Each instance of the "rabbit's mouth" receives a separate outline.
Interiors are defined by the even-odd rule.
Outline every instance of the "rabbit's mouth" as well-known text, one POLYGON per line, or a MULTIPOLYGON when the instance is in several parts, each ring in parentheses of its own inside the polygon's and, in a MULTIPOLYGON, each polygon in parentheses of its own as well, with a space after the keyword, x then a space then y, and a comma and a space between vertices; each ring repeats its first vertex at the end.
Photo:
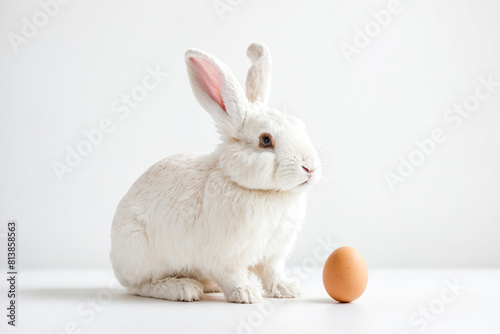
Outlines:
POLYGON ((308 184, 308 183, 311 178, 311 174, 308 174, 308 176, 307 180, 303 182, 300 184, 299 183, 299 187, 303 186, 307 184, 308 184))
POLYGON ((309 185, 314 185, 317 181, 319 176, 316 171, 315 173, 312 172, 308 172, 306 180, 298 185, 297 188, 301 188, 306 186, 309 185))

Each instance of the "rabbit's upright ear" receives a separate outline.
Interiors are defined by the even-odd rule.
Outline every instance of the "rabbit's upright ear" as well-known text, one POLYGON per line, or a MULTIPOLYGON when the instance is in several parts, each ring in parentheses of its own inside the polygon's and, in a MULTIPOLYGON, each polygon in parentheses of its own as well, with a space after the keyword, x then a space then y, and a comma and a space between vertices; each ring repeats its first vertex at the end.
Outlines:
POLYGON ((265 104, 267 104, 269 98, 271 82, 271 76, 270 72, 271 66, 271 57, 267 46, 260 42, 254 42, 247 48, 247 55, 253 63, 247 74, 246 87, 246 96, 250 102, 259 102, 265 104))
POLYGON ((231 132, 238 128, 243 122, 249 104, 242 89, 231 70, 218 59, 202 51, 195 49, 191 49, 186 52, 185 57, 190 83, 194 94, 197 100, 200 104, 215 120, 226 131, 231 132))

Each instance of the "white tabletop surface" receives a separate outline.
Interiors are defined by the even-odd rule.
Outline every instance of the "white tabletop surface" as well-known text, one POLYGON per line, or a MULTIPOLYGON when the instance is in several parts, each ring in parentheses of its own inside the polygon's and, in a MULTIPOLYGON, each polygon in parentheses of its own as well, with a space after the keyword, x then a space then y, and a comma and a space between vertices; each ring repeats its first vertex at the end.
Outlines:
MULTIPOLYGON (((320 267, 311 272, 302 274, 303 297, 296 299, 265 299, 261 304, 245 305, 227 303, 222 294, 209 294, 202 301, 189 303, 158 300, 129 295, 116 286, 116 282, 111 271, 41 271, 21 272, 18 279, 17 325, 14 329, 6 324, 6 316, 2 315, 1 333, 44 333, 48 334, 71 333, 382 333, 386 334, 421 333, 500 333, 500 269, 369 269, 369 284, 363 296, 350 304, 341 304, 331 300, 323 288, 320 267)), ((6 306, 5 282, 3 282, 1 301, 6 306)))

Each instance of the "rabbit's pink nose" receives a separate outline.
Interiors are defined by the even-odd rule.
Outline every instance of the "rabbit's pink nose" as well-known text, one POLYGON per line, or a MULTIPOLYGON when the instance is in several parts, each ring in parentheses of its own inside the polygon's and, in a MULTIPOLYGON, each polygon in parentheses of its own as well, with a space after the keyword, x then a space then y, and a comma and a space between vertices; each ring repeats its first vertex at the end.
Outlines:
POLYGON ((304 166, 301 167, 306 171, 306 172, 310 174, 311 173, 315 170, 311 169, 309 169, 304 166))

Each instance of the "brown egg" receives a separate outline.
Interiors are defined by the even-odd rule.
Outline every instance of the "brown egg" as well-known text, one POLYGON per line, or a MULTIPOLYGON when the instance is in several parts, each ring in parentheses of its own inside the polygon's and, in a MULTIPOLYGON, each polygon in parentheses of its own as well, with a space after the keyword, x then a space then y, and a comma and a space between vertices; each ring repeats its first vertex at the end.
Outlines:
POLYGON ((323 281, 325 289, 332 298, 340 302, 350 302, 355 300, 361 296, 365 290, 368 280, 368 272, 366 263, 360 253, 352 247, 345 246, 337 249, 329 256, 324 266, 323 275, 323 281))

